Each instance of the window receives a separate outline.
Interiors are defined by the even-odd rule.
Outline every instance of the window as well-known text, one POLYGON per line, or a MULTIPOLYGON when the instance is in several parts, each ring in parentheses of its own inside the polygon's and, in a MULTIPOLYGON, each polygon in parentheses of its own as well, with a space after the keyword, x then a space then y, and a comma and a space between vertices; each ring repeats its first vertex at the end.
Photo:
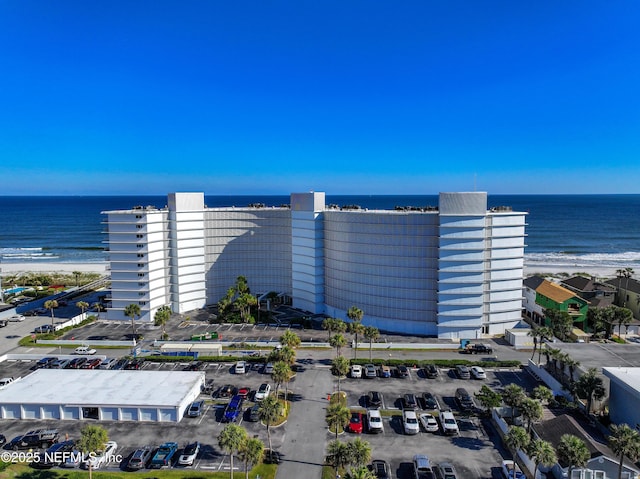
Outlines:
POLYGON ((142 215, 136 215, 136 219, 141 219, 142 217, 142 215))
POLYGON ((136 225, 137 230, 138 229, 140 229, 144 226, 142 225, 136 225))
POLYGON ((137 238, 142 238, 145 236, 141 234, 137 234, 136 237, 137 238))
POLYGON ((144 257, 144 254, 143 253, 139 253, 138 252, 137 257, 140 258, 144 257))
POLYGON ((143 248, 144 245, 142 244, 137 244, 137 246, 136 244, 137 248, 143 248))
POLYGON ((137 266, 140 267, 144 267, 144 263, 138 263, 137 266))
POLYGON ((145 292, 139 292, 138 295, 140 296, 144 296, 145 294, 145 292))
POLYGON ((571 479, 582 479, 582 472, 584 472, 580 469, 574 469, 572 470, 571 479))
POLYGON ((138 304, 142 306, 145 305, 146 305, 146 301, 139 301, 138 304))
POLYGON ((146 283, 144 282, 139 282, 138 285, 141 286, 146 286, 146 283))
POLYGON ((145 273, 138 273, 138 277, 144 277, 145 275, 145 273))

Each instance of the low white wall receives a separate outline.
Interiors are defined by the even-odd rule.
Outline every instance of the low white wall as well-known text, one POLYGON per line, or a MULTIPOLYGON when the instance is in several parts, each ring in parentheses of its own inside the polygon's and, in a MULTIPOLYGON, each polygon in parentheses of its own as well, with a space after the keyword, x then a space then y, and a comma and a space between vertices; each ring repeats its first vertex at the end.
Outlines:
POLYGON ((572 400, 572 396, 568 391, 564 390, 561 384, 549 373, 543 368, 531 360, 529 358, 527 367, 532 374, 541 381, 543 382, 553 391, 554 395, 561 395, 568 399, 568 400, 572 400))

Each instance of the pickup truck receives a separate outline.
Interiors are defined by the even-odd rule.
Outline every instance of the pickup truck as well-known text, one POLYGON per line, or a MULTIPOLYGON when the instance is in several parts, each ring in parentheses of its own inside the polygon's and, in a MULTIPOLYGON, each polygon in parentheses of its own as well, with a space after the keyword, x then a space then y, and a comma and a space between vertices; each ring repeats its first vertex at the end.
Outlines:
POLYGON ((154 455, 150 463, 149 468, 160 468, 168 466, 171 464, 171 461, 176 452, 178 448, 178 444, 175 442, 167 442, 160 445, 158 449, 154 455))
POLYGON ((462 351, 463 353, 468 354, 493 354, 493 349, 489 345, 478 343, 473 344, 467 344, 465 348, 462 351))

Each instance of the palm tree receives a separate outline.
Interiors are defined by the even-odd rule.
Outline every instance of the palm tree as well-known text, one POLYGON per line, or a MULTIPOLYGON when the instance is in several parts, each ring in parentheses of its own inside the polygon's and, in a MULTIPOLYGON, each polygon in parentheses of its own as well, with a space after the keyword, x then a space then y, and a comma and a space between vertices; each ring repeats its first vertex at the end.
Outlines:
POLYGON ((266 425, 269 446, 269 450, 273 452, 270 430, 270 426, 280 419, 283 413, 283 405, 275 395, 270 395, 260 402, 259 411, 260 419, 266 425))
POLYGON ((618 479, 621 479, 625 456, 633 462, 637 461, 640 456, 640 435, 637 430, 630 428, 628 424, 623 424, 617 425, 615 424, 611 426, 611 434, 608 439, 611 449, 619 458, 618 479))
POLYGON ((545 353, 549 359, 550 358, 552 362, 553 368, 553 373, 554 377, 557 377, 558 373, 558 363, 561 359, 564 353, 560 350, 559 349, 549 348, 547 353, 546 351, 545 353))
POLYGON ((52 332, 54 329, 54 309, 58 307, 58 302, 55 300, 47 300, 44 304, 44 308, 50 310, 51 316, 51 320, 52 332))
POLYGON ((296 357, 296 352, 290 346, 285 346, 279 349, 275 349, 270 353, 269 358, 271 362, 275 362, 280 361, 287 363, 285 364, 294 365, 296 357))
POLYGON ((345 475, 345 479, 375 479, 378 477, 364 465, 359 467, 353 468, 345 475))
POLYGON ((330 442, 327 448, 327 452, 329 460, 332 464, 335 470, 335 477, 338 478, 340 469, 345 467, 349 464, 350 460, 350 450, 346 444, 336 439, 336 440, 330 442))
POLYGON ((625 307, 619 307, 613 306, 613 322, 618 325, 618 336, 622 336, 621 328, 624 323, 625 327, 625 331, 628 325, 632 322, 633 318, 633 312, 629 309, 625 307))
POLYGON ((154 324, 157 326, 161 326, 162 330, 162 339, 166 339, 167 335, 165 330, 165 326, 170 318, 171 314, 170 307, 165 305, 160 307, 156 312, 154 316, 154 324))
POLYGON ((585 467, 590 457, 590 452, 583 440, 573 435, 567 434, 563 434, 557 448, 557 454, 560 461, 568 464, 568 473, 567 477, 572 478, 572 470, 576 467, 585 467))
POLYGON ((569 369, 569 390, 573 392, 575 389, 575 381, 574 376, 575 368, 579 367, 581 363, 578 361, 567 355, 563 362, 565 366, 569 369))
POLYGON ((628 296, 628 285, 629 279, 633 276, 634 272, 633 268, 629 267, 627 267, 622 270, 617 270, 622 272, 621 273, 622 277, 626 278, 625 285, 625 293, 624 298, 622 303, 622 307, 626 307, 626 300, 628 296))
POLYGON ((526 399, 526 395, 524 389, 520 386, 516 384, 512 383, 507 385, 504 389, 502 396, 504 403, 511 408, 512 413, 512 417, 515 416, 515 411, 522 403, 526 399))
POLYGON ((355 338, 354 359, 357 359, 358 337, 359 334, 363 334, 365 330, 364 325, 362 325, 362 320, 364 315, 363 311, 355 306, 351 306, 347 312, 347 316, 351 321, 349 328, 350 332, 354 334, 355 338))
POLYGON ((75 276, 76 282, 76 287, 80 286, 79 285, 79 277, 81 274, 81 272, 75 271, 74 271, 71 273, 75 276))
POLYGON ((349 367, 349 361, 343 356, 337 356, 332 362, 332 373, 337 376, 338 380, 338 391, 341 392, 341 378, 347 374, 349 367))
POLYGON ((539 385, 533 389, 532 396, 535 399, 537 399, 546 404, 548 404, 553 398, 553 392, 547 387, 543 385, 539 385))
MULTIPOLYGON (((272 378, 276 385, 276 398, 278 395, 278 391, 280 386, 284 383, 288 383, 291 377, 292 373, 290 366, 286 363, 282 361, 277 361, 273 366, 272 378)), ((287 400, 288 392, 286 390, 285 396, 285 400, 287 400)))
POLYGON ((245 469, 245 479, 249 479, 249 472, 250 468, 258 464, 263 457, 264 445, 260 439, 256 438, 248 438, 248 436, 239 449, 238 453, 241 460, 243 461, 245 469))
POLYGON ((528 451, 528 455, 534 462, 534 479, 537 479, 537 472, 540 465, 547 467, 554 465, 557 461, 557 456, 552 444, 541 439, 535 439, 530 445, 528 451))
POLYGON ((76 306, 80 309, 84 320, 84 315, 86 310, 89 308, 89 304, 87 302, 83 301, 78 301, 77 303, 76 301, 76 306))
POLYGON ((538 400, 530 398, 525 398, 519 405, 522 415, 526 421, 527 425, 526 431, 531 435, 531 429, 532 423, 540 420, 543 415, 543 411, 541 403, 538 400))
POLYGON ((364 333, 364 337, 369 341, 369 351, 370 361, 372 361, 372 343, 378 339, 380 335, 378 328, 371 326, 367 326, 365 329, 364 333))
POLYGON ((350 465, 357 467, 363 466, 369 463, 371 459, 371 448, 370 444, 366 441, 364 441, 360 438, 356 438, 356 439, 348 443, 348 446, 350 454, 350 465))
POLYGON ((141 309, 139 305, 133 303, 126 306, 124 310, 124 315, 131 318, 132 332, 134 340, 136 339, 135 320, 136 316, 140 317, 141 313, 141 309))
POLYGON ((350 418, 350 412, 348 408, 339 403, 336 403, 328 406, 326 414, 326 421, 330 429, 334 429, 335 433, 336 439, 338 438, 338 434, 345 426, 348 422, 350 418))
MULTIPOLYGON (((102 450, 108 441, 108 433, 103 427, 96 425, 86 425, 81 430, 80 435, 80 439, 77 444, 79 451, 88 456, 90 453, 94 453, 99 450, 102 450)), ((92 475, 92 461, 88 461, 89 478, 91 479, 92 475)))
POLYGON ((517 460, 517 454, 518 450, 523 449, 527 447, 530 441, 530 437, 526 430, 522 427, 518 426, 512 426, 507 433, 504 440, 507 447, 511 450, 514 462, 514 472, 513 477, 515 477, 515 467, 517 460))
POLYGON ((294 332, 290 330, 286 330, 280 338, 280 342, 283 346, 288 347, 295 349, 300 346, 301 342, 300 337, 294 332))
POLYGON ((326 318, 322 324, 323 329, 328 330, 328 336, 327 341, 329 341, 331 337, 332 333, 342 333, 346 332, 347 327, 345 322, 335 318, 326 318))
POLYGON ((589 368, 586 373, 581 376, 576 382, 576 393, 580 396, 586 398, 586 402, 587 416, 591 413, 593 399, 599 401, 605 397, 606 391, 604 387, 602 378, 598 376, 597 368, 589 368))
POLYGON ((233 463, 233 456, 238 453, 244 442, 246 441, 247 433, 245 429, 235 424, 228 424, 221 432, 218 437, 218 443, 222 450, 226 452, 230 455, 230 478, 233 479, 234 470, 233 463))
POLYGON ((329 342, 330 346, 336 348, 336 356, 339 356, 341 352, 341 348, 345 346, 346 344, 346 340, 343 334, 339 333, 336 334, 330 338, 329 342))

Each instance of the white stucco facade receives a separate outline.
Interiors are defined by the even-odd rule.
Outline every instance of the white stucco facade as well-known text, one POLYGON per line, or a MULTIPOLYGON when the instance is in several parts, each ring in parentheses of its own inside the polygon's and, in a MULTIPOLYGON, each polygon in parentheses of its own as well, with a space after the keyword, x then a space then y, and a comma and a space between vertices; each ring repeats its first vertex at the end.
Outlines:
POLYGON ((114 301, 107 318, 124 319, 123 308, 133 302, 143 303, 146 293, 142 320, 150 321, 158 307, 168 303, 174 311, 181 312, 217 302, 240 275, 245 276, 253 292, 273 291, 291 296, 294 306, 307 311, 345 319, 348 308, 355 305, 364 311, 364 324, 376 326, 382 330, 455 339, 480 337, 484 334, 500 334, 520 321, 526 214, 503 207, 487 210, 487 193, 441 193, 439 208, 388 210, 343 209, 326 206, 324 192, 291 194, 291 205, 279 207, 205 208, 203 193, 177 193, 170 195, 167 208, 107 212, 114 301))

